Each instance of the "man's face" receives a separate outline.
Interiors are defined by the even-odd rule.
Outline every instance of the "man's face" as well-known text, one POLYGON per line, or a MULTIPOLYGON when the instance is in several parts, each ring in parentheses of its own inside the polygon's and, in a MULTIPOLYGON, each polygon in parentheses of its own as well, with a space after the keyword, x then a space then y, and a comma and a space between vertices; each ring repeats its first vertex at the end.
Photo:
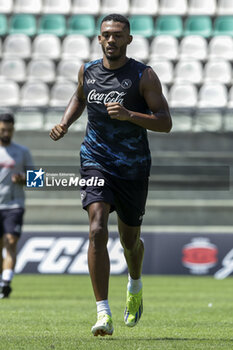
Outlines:
POLYGON ((10 144, 11 140, 13 136, 14 129, 14 125, 12 123, 8 122, 4 122, 0 121, 0 142, 4 145, 6 145, 10 144))
POLYGON ((101 44, 103 52, 107 59, 111 61, 115 61, 126 55, 126 50, 127 46, 132 42, 132 37, 129 33, 128 29, 124 23, 111 21, 107 21, 102 23, 101 30, 101 35, 98 36, 99 42, 101 44))

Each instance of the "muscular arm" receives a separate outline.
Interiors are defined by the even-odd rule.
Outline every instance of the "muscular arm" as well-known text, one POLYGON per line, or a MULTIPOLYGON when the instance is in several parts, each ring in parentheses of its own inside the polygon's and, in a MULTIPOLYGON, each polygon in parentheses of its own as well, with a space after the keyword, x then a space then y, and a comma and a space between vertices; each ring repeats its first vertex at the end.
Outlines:
POLYGON ((152 114, 147 114, 139 113, 134 111, 130 111, 126 109, 118 104, 109 104, 106 106, 110 117, 122 120, 126 120, 142 127, 153 131, 162 132, 169 132, 172 127, 172 122, 167 102, 165 98, 162 93, 161 84, 157 76, 151 68, 147 68, 144 72, 140 82, 140 93, 144 98, 152 114))
POLYGON ((70 100, 62 118, 60 124, 55 125, 52 129, 50 133, 50 137, 55 141, 59 139, 64 136, 67 132, 70 125, 80 117, 84 110, 86 105, 86 100, 84 95, 83 86, 84 65, 82 65, 79 71, 78 78, 78 86, 74 94, 70 100))

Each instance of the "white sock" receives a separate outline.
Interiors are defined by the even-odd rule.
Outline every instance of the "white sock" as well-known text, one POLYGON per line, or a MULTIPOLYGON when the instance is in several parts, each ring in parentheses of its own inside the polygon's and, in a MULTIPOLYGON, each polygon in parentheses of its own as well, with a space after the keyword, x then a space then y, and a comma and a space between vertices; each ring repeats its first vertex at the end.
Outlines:
POLYGON ((96 302, 97 308, 97 314, 102 313, 106 313, 110 316, 112 316, 110 308, 108 302, 108 300, 100 300, 102 301, 98 301, 96 302))
POLYGON ((14 273, 14 271, 10 269, 6 269, 2 271, 2 281, 6 282, 10 282, 12 280, 14 273))
POLYGON ((136 280, 132 279, 130 275, 128 273, 128 283, 127 288, 129 292, 133 294, 137 294, 142 288, 142 284, 141 277, 140 278, 136 280))

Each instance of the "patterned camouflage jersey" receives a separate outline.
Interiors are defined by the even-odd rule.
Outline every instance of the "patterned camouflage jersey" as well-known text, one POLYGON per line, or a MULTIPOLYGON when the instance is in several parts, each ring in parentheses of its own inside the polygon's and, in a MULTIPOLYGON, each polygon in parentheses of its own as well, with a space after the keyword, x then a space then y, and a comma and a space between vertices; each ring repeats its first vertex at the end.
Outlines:
POLYGON ((147 66, 130 58, 123 67, 115 70, 109 70, 103 66, 103 59, 85 64, 84 77, 84 92, 87 100, 88 120, 85 139, 82 144, 80 154, 82 167, 101 169, 115 176, 122 178, 133 179, 145 177, 149 175, 151 159, 148 144, 147 131, 143 128, 127 121, 113 120, 108 115, 105 104, 109 102, 119 102, 129 110, 148 114, 150 112, 144 98, 140 95, 139 88, 139 84, 143 71, 149 66, 147 66))

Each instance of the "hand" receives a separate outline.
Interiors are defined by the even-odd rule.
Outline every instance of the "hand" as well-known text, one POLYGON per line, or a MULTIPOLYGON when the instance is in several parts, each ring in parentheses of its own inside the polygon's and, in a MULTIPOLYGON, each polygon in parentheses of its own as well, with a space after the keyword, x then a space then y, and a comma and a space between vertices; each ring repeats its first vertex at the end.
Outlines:
POLYGON ((68 127, 66 125, 62 124, 58 124, 56 125, 52 128, 50 133, 49 136, 55 141, 59 140, 60 138, 64 137, 64 136, 67 132, 68 131, 68 127))
POLYGON ((119 103, 113 102, 115 103, 108 103, 105 105, 107 109, 107 111, 111 119, 116 119, 124 121, 126 121, 130 119, 130 115, 129 111, 125 108, 119 103))
POLYGON ((16 184, 23 185, 26 183, 26 177, 24 173, 16 173, 14 174, 13 174, 11 178, 12 182, 16 184))

